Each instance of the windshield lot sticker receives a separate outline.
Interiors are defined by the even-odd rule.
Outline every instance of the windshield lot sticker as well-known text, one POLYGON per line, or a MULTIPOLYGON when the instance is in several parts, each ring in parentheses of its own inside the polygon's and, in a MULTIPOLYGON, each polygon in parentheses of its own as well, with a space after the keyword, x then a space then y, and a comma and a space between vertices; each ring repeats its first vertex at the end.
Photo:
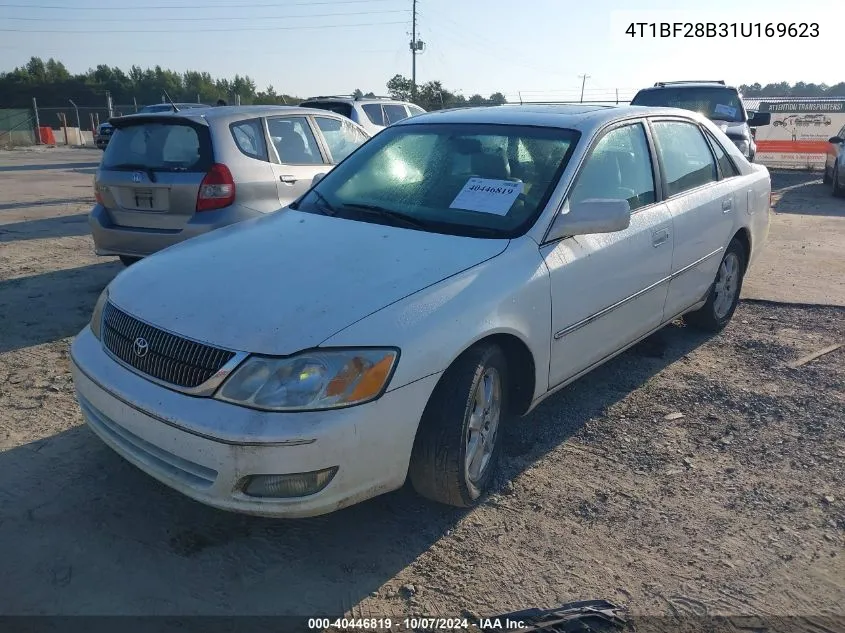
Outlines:
POLYGON ((506 180, 479 178, 470 178, 452 202, 449 208, 466 210, 493 214, 502 216, 506 215, 517 198, 523 192, 524 183, 506 180))
POLYGON ((733 107, 726 105, 721 104, 717 104, 715 108, 715 114, 722 114, 733 117, 736 117, 737 113, 737 109, 733 107))

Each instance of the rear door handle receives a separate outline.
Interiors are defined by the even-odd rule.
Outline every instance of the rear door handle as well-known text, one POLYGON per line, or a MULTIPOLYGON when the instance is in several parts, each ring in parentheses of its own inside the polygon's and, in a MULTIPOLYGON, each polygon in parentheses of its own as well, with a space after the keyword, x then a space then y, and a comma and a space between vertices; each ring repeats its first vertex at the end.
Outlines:
POLYGON ((288 175, 281 175, 280 177, 280 181, 286 184, 290 184, 290 185, 294 184, 298 181, 297 180, 294 176, 288 175))
POLYGON ((657 247, 669 241, 670 234, 668 229, 662 229, 652 232, 652 242, 654 247, 657 247))
POLYGON ((724 213, 726 213, 731 210, 732 206, 732 200, 730 199, 726 199, 722 201, 722 209, 724 213))

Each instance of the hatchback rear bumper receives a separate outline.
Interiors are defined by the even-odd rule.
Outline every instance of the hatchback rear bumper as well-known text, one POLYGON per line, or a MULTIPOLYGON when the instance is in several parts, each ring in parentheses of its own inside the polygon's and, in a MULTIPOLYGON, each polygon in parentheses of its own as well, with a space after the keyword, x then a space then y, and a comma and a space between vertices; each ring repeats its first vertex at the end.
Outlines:
POLYGON ((144 257, 186 240, 241 221, 261 216, 260 212, 238 205, 234 205, 217 210, 198 213, 180 229, 163 229, 145 228, 117 225, 113 223, 106 209, 102 205, 96 204, 89 215, 89 224, 94 242, 96 254, 107 256, 122 255, 136 257, 144 257))

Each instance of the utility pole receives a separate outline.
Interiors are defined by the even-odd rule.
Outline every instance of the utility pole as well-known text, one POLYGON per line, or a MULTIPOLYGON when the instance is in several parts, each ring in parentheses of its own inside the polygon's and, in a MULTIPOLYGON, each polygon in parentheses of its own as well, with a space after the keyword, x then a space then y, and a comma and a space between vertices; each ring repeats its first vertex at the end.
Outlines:
POLYGON ((588 78, 590 78, 590 76, 586 74, 582 74, 584 75, 579 75, 580 78, 582 78, 582 84, 580 101, 583 103, 584 97, 585 83, 588 78))
POLYGON ((410 45, 412 54, 412 100, 415 100, 416 96, 416 63, 417 47, 416 26, 417 10, 416 12, 417 0, 412 0, 412 40, 410 45))

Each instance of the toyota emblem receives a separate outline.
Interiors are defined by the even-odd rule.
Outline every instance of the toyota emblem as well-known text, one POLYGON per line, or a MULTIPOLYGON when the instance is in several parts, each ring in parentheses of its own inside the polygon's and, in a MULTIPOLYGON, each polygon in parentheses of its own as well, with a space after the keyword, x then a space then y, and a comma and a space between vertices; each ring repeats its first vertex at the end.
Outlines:
POLYGON ((142 182, 142 176, 141 172, 134 172, 132 177, 134 183, 138 183, 142 182))
POLYGON ((133 345, 133 351, 136 356, 140 358, 144 357, 148 354, 149 350, 149 344, 147 340, 142 337, 135 338, 133 345))

